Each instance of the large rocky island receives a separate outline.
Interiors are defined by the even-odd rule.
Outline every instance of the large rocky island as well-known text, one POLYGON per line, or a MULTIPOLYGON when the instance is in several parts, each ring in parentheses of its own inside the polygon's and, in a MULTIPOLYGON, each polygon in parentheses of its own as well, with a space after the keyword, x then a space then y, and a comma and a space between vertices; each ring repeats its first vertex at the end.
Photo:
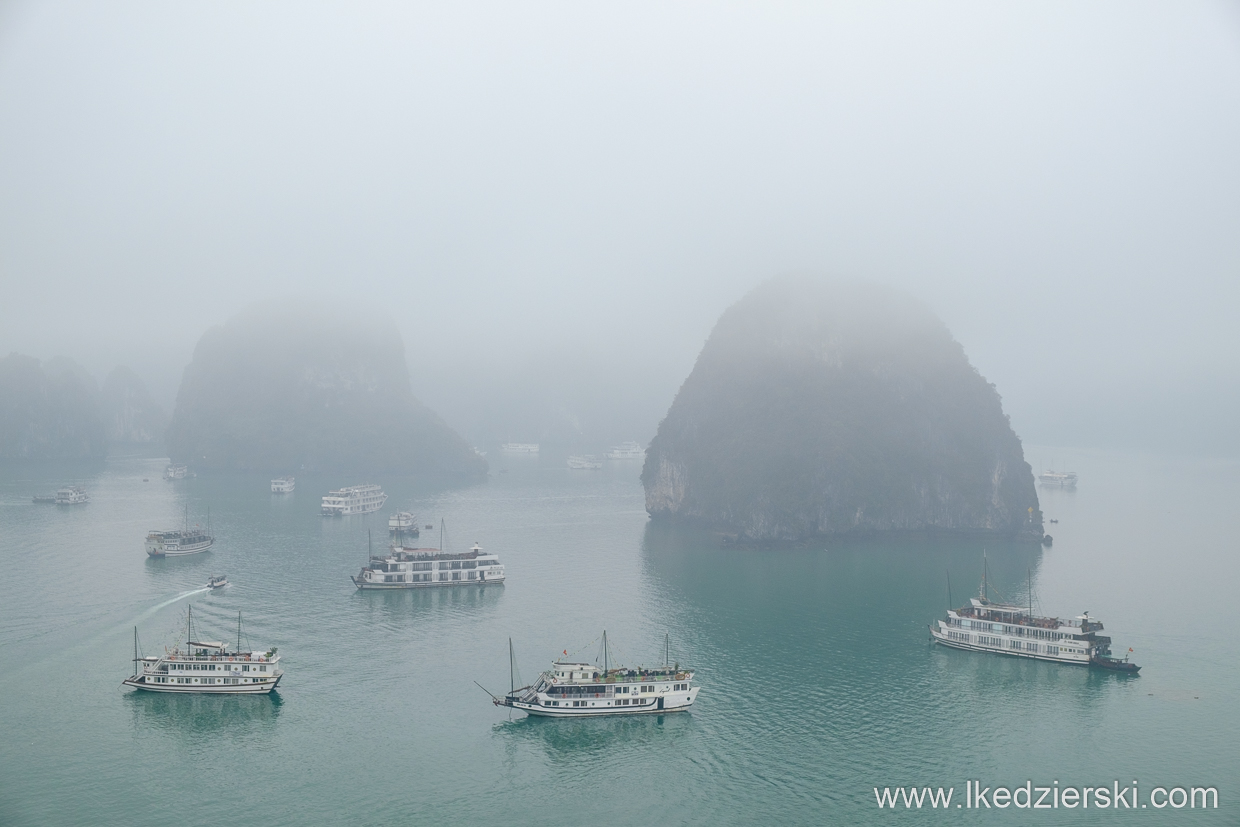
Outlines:
POLYGON ((847 533, 938 530, 1041 538, 1042 524, 1032 473, 995 390, 970 363, 943 323, 926 306, 903 294, 871 284, 784 278, 766 282, 723 313, 650 445, 642 475, 650 515, 704 525, 745 542, 801 542, 847 533))
POLYGON ((185 371, 166 441, 171 459, 199 468, 291 473, 301 469, 402 473, 450 483, 485 479, 486 463, 446 423, 414 397, 400 333, 394 328, 315 309, 254 309, 203 334, 190 364, 185 371))

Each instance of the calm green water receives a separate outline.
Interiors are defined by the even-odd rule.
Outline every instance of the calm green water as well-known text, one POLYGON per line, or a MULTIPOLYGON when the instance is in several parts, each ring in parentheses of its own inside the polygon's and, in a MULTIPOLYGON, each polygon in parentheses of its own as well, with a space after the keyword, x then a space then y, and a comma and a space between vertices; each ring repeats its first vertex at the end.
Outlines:
POLYGON ((113 459, 102 470, 0 468, 0 824, 162 825, 260 821, 265 824, 611 824, 1032 823, 1235 824, 1240 776, 1237 594, 1240 482, 1238 464, 1078 453, 1079 491, 1040 493, 1056 542, 1052 550, 990 543, 987 552, 997 586, 1021 594, 1028 569, 1042 610, 1068 616, 1087 610, 1104 621, 1118 652, 1133 646, 1144 673, 1135 679, 1079 668, 951 651, 927 646, 926 626, 945 609, 949 568, 957 604, 977 587, 983 544, 970 541, 887 541, 778 552, 718 549, 698 535, 648 524, 635 463, 611 463, 603 472, 569 472, 551 461, 494 458, 491 482, 464 491, 429 493, 410 480, 380 479, 391 498, 381 515, 331 520, 318 516, 319 495, 352 479, 301 475, 294 496, 271 496, 266 478, 239 476, 163 482, 161 459, 113 459), (658 663, 669 633, 673 659, 696 667, 703 694, 691 714, 578 722, 530 719, 494 708, 474 680, 495 691, 507 687, 509 636, 528 679, 565 649, 592 659, 606 627, 613 661, 658 663), (241 609, 252 644, 279 646, 287 673, 276 698, 171 697, 122 691, 136 624, 147 653, 173 641, 188 603, 205 629, 227 638, 241 609), (348 581, 365 560, 368 527, 382 544, 389 512, 412 501, 425 523, 445 519, 457 550, 476 541, 500 553, 510 579, 500 588, 361 594, 348 581), (1129 784, 1218 786, 1223 801, 1217 811, 956 810, 969 778, 988 784, 1129 784), (186 503, 194 516, 210 511, 217 547, 192 559, 148 561, 141 545, 147 529, 179 524, 186 503), (880 813, 872 787, 913 784, 956 787, 951 812, 880 813), (76 479, 92 491, 92 503, 78 508, 33 505, 29 495, 76 479), (221 594, 190 593, 219 571, 235 583, 221 594))

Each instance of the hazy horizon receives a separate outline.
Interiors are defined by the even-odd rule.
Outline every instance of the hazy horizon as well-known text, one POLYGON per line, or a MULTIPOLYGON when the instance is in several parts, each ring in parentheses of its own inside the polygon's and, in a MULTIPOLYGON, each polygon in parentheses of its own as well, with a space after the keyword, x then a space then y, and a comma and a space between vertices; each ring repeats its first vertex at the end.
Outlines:
POLYGON ((497 438, 478 417, 559 406, 617 437, 649 438, 721 312, 766 278, 791 272, 875 279, 911 292, 941 316, 979 371, 998 387, 1017 433, 1028 443, 1168 449, 1220 456, 1240 453, 1240 329, 1232 321, 1240 287, 1240 10, 1228 3, 1063 5, 869 4, 583 8, 565 5, 171 7, 13 4, 0 11, 0 353, 72 357, 100 379, 118 363, 134 368, 168 410, 198 337, 260 300, 350 301, 401 327, 417 395, 469 439, 497 438))

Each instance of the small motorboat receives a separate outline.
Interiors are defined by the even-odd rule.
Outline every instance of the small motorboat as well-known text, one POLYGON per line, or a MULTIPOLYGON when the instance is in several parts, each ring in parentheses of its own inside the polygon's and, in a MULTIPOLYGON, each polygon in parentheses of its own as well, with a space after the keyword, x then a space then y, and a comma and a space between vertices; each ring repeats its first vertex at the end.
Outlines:
POLYGON ((211 576, 207 583, 207 587, 211 589, 216 589, 223 588, 229 584, 225 575, 220 575, 218 576, 211 576))
POLYGON ((432 524, 429 524, 425 525, 425 530, 429 530, 427 531, 433 530, 434 526, 432 524))
POLYGON ((1095 666, 1105 669, 1132 674, 1138 673, 1141 667, 1129 661, 1127 656, 1121 659, 1112 657, 1108 655, 1094 654, 1090 659, 1090 663, 1095 666))

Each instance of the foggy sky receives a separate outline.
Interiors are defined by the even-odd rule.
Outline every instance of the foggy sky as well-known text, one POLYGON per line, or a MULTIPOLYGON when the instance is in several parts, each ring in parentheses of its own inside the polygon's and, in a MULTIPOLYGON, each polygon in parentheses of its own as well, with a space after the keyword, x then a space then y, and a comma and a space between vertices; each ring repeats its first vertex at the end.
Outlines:
POLYGON ((939 313, 980 371, 998 387, 1017 432, 1025 439, 1060 444, 1126 443, 1224 453, 1240 452, 1240 323, 1240 10, 1232 3, 751 3, 495 4, 121 3, 0 5, 0 352, 72 356, 100 377, 119 362, 133 366, 168 407, 198 336, 259 300, 351 300, 400 323, 419 396, 469 435, 465 416, 514 380, 622 390, 649 437, 720 313, 764 278, 788 272, 868 277, 909 290, 939 313))

